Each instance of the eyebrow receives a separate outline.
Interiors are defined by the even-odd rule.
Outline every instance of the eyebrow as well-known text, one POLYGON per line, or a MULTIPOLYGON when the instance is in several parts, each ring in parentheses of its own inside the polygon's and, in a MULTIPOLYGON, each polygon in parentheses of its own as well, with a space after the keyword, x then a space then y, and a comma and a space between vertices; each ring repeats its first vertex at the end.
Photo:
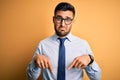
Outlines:
MULTIPOLYGON (((68 16, 67 15, 65 19, 64 17, 65 20, 67 18, 74 19, 68 16)), ((62 17, 63 18, 61 15, 57 15, 57 17, 62 17)))

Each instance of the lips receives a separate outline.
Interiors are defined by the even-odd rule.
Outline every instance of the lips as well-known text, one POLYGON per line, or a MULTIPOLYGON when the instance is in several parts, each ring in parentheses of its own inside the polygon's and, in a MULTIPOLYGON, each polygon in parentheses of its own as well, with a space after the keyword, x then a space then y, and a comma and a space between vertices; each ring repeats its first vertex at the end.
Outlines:
POLYGON ((65 29, 66 28, 60 27, 59 30, 64 31, 65 29))

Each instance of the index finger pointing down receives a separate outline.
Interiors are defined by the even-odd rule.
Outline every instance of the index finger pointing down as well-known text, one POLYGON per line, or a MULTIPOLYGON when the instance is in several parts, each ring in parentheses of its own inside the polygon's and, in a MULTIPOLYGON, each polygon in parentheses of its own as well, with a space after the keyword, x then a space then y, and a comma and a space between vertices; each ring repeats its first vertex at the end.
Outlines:
POLYGON ((53 71, 52 64, 51 65, 50 61, 48 61, 48 67, 50 70, 51 73, 53 71))
POLYGON ((76 60, 74 60, 70 65, 68 68, 68 70, 69 70, 74 67, 74 66, 76 62, 76 60))

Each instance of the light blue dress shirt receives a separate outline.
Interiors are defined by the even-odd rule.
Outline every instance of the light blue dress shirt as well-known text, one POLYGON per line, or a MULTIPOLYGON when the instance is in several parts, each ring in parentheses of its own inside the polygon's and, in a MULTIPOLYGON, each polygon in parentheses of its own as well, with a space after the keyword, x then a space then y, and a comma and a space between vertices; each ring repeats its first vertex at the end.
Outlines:
MULTIPOLYGON (((51 73, 49 69, 47 69, 47 68, 43 70, 43 80, 57 80, 57 73, 58 63, 59 47, 59 43, 60 43, 58 39, 58 37, 56 34, 52 36, 45 39, 41 41, 40 42, 37 48, 33 57, 33 59, 30 63, 27 68, 27 75, 29 79, 30 80, 37 80, 41 73, 42 69, 37 66, 34 61, 34 57, 38 54, 40 54, 44 55, 48 57, 51 63, 53 68, 53 72, 51 73)), ((75 36, 70 33, 70 34, 67 35, 67 41, 66 39, 64 43, 66 50, 66 76, 66 80, 82 80, 83 76, 83 69, 73 68, 71 70, 67 70, 68 67, 73 61, 76 57, 88 54, 94 55, 93 54, 90 48, 88 42, 80 38, 75 36)), ((97 63, 94 61, 93 63, 85 68, 85 70, 90 80, 100 80, 101 76, 101 70, 97 63)))

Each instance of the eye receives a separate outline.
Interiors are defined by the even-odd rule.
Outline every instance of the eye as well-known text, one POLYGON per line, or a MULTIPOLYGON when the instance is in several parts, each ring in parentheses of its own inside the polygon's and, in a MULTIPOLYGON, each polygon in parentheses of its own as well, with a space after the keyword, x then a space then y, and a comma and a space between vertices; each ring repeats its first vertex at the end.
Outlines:
POLYGON ((58 16, 55 17, 56 20, 61 21, 62 19, 62 17, 58 16))
POLYGON ((68 22, 72 21, 72 19, 68 18, 64 20, 68 22))

